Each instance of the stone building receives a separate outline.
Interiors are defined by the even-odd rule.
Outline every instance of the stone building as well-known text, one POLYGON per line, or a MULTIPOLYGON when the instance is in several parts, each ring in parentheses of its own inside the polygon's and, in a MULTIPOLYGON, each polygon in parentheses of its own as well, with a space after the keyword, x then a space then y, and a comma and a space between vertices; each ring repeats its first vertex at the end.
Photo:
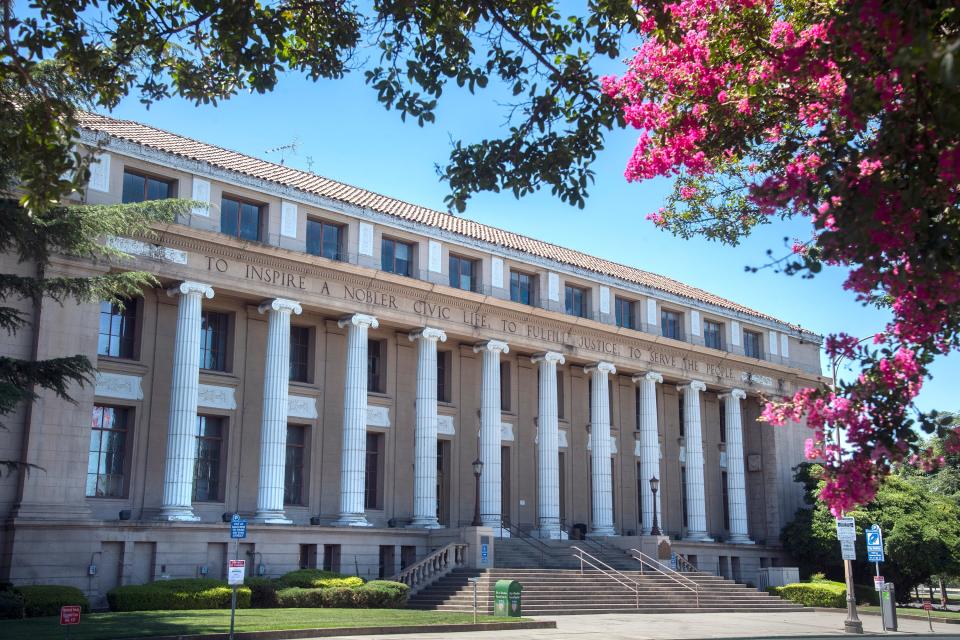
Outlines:
MULTIPOLYGON (((43 469, 0 477, 0 581, 75 584, 97 597, 114 586, 170 577, 223 576, 227 558, 237 551, 266 576, 314 565, 369 577, 389 576, 449 540, 489 540, 489 554, 472 556, 475 563, 492 562, 497 537, 527 535, 562 538, 582 528, 615 544, 633 544, 650 533, 654 508, 649 478, 659 478, 658 523, 675 548, 720 573, 746 579, 756 567, 782 562, 778 533, 802 501, 791 468, 803 459, 804 426, 774 429, 757 421, 763 398, 783 396, 820 381, 819 335, 677 281, 131 122, 90 115, 83 118, 83 144, 102 147, 80 202, 116 203, 177 196, 208 203, 147 239, 108 238, 133 257, 121 267, 148 270, 162 283, 120 309, 107 304, 23 306, 33 326, 0 343, 3 353, 40 359, 82 353, 97 364, 97 383, 73 390, 74 405, 48 393, 6 420, 0 458, 22 459, 43 469), (225 522, 235 512, 250 520, 249 535, 234 551, 225 522), (482 526, 472 528, 477 494, 482 526), (478 492, 472 463, 482 461, 478 492)), ((97 274, 114 267, 61 256, 49 274, 97 274)), ((2 272, 32 273, 32 266, 2 255, 2 272)))

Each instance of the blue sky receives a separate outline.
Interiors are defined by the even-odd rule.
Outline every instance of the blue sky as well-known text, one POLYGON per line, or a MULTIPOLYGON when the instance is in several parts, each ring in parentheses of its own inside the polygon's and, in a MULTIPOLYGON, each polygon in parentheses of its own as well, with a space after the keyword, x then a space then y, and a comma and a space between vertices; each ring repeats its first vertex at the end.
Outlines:
MULTIPOLYGON (((116 117, 132 119, 259 157, 279 162, 280 154, 265 151, 296 141, 299 149, 285 156, 286 164, 306 169, 311 158, 312 170, 322 175, 443 211, 446 186, 438 180, 435 165, 447 162, 451 137, 471 141, 498 135, 505 117, 488 96, 475 97, 451 88, 444 93, 436 123, 421 128, 382 108, 358 72, 342 80, 314 83, 292 75, 284 77, 272 93, 261 95, 243 94, 213 107, 172 99, 145 108, 135 97, 128 98, 112 113, 116 117)), ((518 201, 509 193, 474 196, 463 216, 678 279, 822 334, 843 331, 859 337, 871 334, 884 327, 888 315, 872 308, 865 308, 840 287, 845 273, 833 268, 808 281, 766 271, 746 273, 743 266, 763 264, 766 249, 783 250, 783 237, 806 237, 809 227, 804 221, 766 225, 736 249, 699 239, 682 240, 654 228, 644 216, 662 205, 670 185, 663 179, 632 185, 624 180, 622 171, 637 136, 631 131, 617 131, 607 138, 607 148, 593 166, 598 176, 585 209, 579 210, 552 198, 547 191, 518 201)), ((950 383, 960 374, 960 358, 951 355, 933 366, 934 379, 926 383, 918 401, 921 409, 960 410, 950 383)))

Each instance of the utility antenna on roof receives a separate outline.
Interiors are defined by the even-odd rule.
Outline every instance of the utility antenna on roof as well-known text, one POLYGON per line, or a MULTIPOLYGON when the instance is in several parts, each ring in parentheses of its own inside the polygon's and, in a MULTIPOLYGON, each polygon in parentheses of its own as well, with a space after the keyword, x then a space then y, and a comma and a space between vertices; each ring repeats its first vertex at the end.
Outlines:
POLYGON ((280 157, 279 164, 284 165, 285 163, 286 156, 288 152, 292 155, 296 155, 296 152, 299 146, 299 142, 298 138, 295 138, 289 143, 265 150, 264 154, 272 154, 279 153, 280 157))

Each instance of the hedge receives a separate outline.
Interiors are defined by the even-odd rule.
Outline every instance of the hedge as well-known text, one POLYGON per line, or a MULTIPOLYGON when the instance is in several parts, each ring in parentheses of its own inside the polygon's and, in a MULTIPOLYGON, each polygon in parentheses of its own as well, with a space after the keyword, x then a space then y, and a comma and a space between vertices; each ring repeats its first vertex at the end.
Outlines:
POLYGON ((374 581, 355 588, 344 587, 314 588, 288 587, 276 591, 277 606, 287 608, 400 608, 405 605, 410 587, 401 583, 386 581, 374 581))
POLYGON ((0 590, 0 619, 19 619, 23 618, 25 614, 24 599, 20 593, 12 590, 0 590))
POLYGON ((382 580, 377 580, 369 582, 357 590, 364 602, 363 606, 370 608, 402 608, 406 604, 409 593, 409 586, 402 583, 382 580))
POLYGON ((823 581, 808 583, 794 583, 783 586, 771 588, 771 591, 785 599, 810 607, 842 608, 846 606, 846 588, 844 583, 823 581))
POLYGON ((277 590, 276 581, 269 577, 247 577, 243 584, 251 590, 251 608, 274 608, 279 606, 277 595, 277 590))
MULTIPOLYGON (((203 578, 191 579, 164 580, 142 585, 132 585, 118 587, 108 592, 107 597, 111 610, 116 611, 217 609, 230 608, 232 589, 223 581, 203 578)), ((251 588, 244 586, 237 589, 237 608, 249 608, 251 604, 251 588)))
POLYGON ((14 591, 18 593, 23 597, 24 613, 26 617, 58 616, 62 605, 80 605, 83 612, 89 612, 89 603, 86 597, 79 588, 59 585, 28 585, 14 588, 14 591))
POLYGON ((303 588, 325 588, 344 587, 351 588, 358 587, 364 584, 363 579, 355 576, 346 576, 332 572, 314 569, 301 569, 286 574, 277 580, 278 588, 298 587, 303 588))

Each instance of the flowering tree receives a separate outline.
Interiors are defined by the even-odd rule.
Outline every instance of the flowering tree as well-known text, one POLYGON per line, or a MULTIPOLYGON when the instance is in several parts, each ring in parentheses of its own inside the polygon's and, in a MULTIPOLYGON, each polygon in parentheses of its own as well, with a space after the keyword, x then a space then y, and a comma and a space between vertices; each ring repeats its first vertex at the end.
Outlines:
POLYGON ((953 0, 910 2, 887 0, 677 0, 673 2, 639 0, 637 4, 643 39, 623 76, 603 78, 603 91, 621 105, 626 121, 641 132, 625 173, 629 181, 669 175, 677 180, 666 207, 648 216, 655 224, 685 238, 698 234, 734 245, 756 225, 801 215, 811 220, 811 237, 794 242, 792 252, 779 262, 786 272, 813 276, 825 263, 850 270, 844 286, 865 303, 891 308, 893 319, 869 344, 841 333, 826 338, 826 355, 856 361, 861 371, 854 381, 799 391, 792 399, 768 402, 762 418, 775 425, 804 419, 813 432, 806 456, 827 461, 821 497, 836 515, 870 501, 893 463, 904 461, 929 467, 940 459, 922 446, 922 432, 943 435, 949 451, 960 448, 960 438, 942 417, 920 413, 914 403, 933 358, 956 349, 960 340, 960 83, 953 62, 960 46, 960 10, 953 0), (834 431, 838 426, 845 434, 844 460, 834 431))

